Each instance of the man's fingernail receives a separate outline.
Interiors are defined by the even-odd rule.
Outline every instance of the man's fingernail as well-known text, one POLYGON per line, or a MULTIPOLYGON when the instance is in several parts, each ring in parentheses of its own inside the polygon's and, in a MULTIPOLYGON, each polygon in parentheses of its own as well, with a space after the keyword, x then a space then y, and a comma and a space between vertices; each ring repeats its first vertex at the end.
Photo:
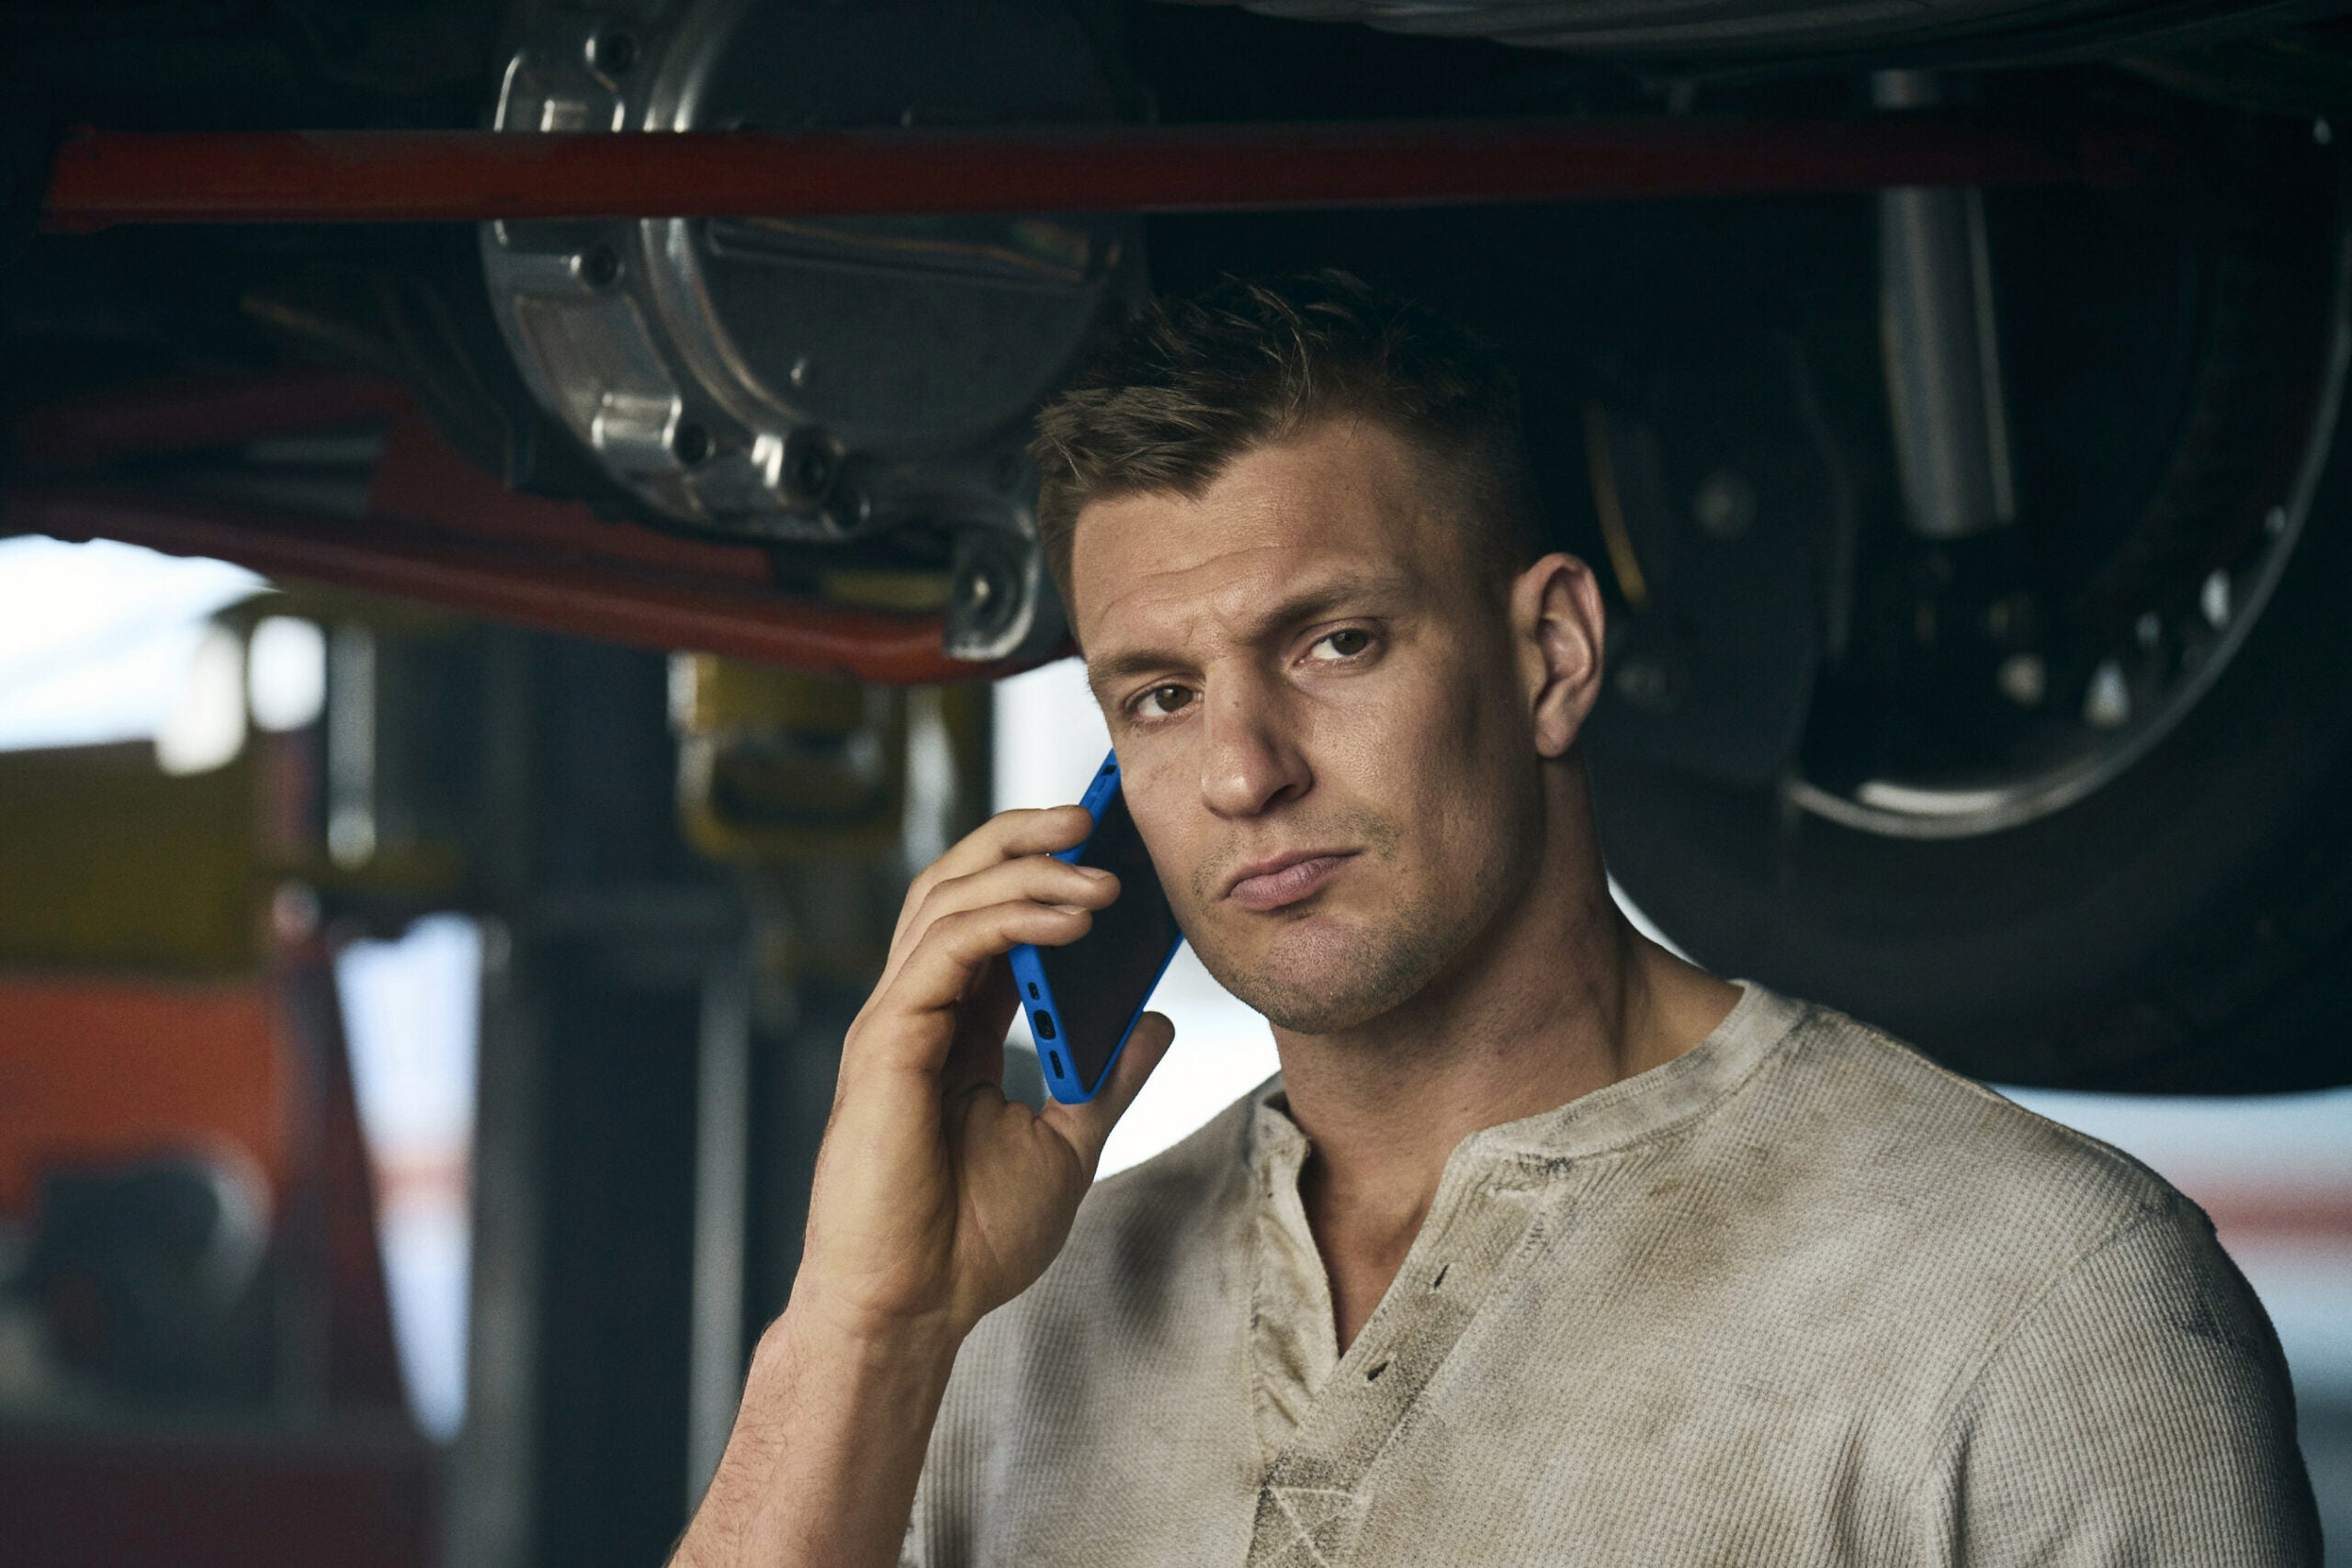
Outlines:
POLYGON ((1087 912, 1083 907, 1070 904, 1057 904, 1052 907, 1063 912, 1077 914, 1087 912))
POLYGON ((1098 881, 1109 878, 1113 874, 1108 870, 1099 867, 1080 865, 1076 868, 1090 877, 1098 881))

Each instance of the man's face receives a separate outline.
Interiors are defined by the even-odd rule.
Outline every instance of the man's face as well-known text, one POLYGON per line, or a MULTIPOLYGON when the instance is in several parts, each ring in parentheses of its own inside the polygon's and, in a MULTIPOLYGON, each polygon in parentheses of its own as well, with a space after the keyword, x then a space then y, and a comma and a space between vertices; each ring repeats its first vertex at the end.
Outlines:
POLYGON ((1336 420, 1240 456, 1198 497, 1137 494, 1090 503, 1076 527, 1071 573, 1079 633, 1123 769, 1125 792, 1185 932, 1212 975, 1280 1026, 1306 1034, 1343 1031, 1392 1010, 1440 976, 1524 882, 1540 846, 1542 787, 1523 683, 1501 594, 1478 573, 1465 525, 1425 482, 1404 443, 1382 427, 1336 420))

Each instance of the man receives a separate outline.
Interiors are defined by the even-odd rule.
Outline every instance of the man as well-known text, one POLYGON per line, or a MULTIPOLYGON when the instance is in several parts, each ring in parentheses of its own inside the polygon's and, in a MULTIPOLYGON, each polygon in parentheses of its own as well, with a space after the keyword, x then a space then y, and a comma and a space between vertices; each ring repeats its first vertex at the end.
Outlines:
POLYGON ((680 1563, 1158 1564, 2300 1563, 2317 1560, 2317 1529, 2276 1338, 2199 1211, 2128 1157, 2036 1118, 1847 1018, 1705 975, 1633 933, 1609 899, 1577 742, 1600 682, 1604 612, 1589 568, 1542 547, 1510 378, 1460 333, 1340 274, 1159 307, 1041 420, 1042 526, 1139 826, 1186 934, 1212 974, 1272 1021, 1283 1072, 1173 1150, 1087 1191, 1104 1137, 1170 1044, 1167 1021, 1148 1015, 1097 1101, 1033 1113, 999 1089, 1012 944, 1069 942, 1120 890, 1051 856, 1088 829, 1078 807, 999 816, 916 880, 881 981, 848 1036, 794 1295, 758 1348, 736 1429, 680 1563))

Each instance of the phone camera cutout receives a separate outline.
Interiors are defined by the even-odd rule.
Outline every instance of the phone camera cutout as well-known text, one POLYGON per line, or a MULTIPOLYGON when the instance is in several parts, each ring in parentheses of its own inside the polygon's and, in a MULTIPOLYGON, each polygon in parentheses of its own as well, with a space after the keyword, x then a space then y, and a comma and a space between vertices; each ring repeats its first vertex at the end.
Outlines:
POLYGON ((1039 1009, 1033 1015, 1036 1033, 1041 1040, 1051 1041, 1057 1038, 1057 1029, 1050 1012, 1039 1009))
POLYGON ((1062 1062, 1057 1052, 1047 1052, 1053 1074, 1057 1077, 1063 1075, 1064 1069, 1062 1062))
POLYGON ((1026 987, 1028 995, 1033 1000, 1039 998, 1040 994, 1039 986, 1035 983, 1029 983, 1026 987))

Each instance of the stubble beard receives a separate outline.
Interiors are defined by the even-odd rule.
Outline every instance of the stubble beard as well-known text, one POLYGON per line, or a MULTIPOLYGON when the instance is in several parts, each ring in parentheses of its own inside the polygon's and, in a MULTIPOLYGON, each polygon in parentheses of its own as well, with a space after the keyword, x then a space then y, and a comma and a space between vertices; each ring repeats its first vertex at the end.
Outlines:
MULTIPOLYGON (((1489 919, 1510 869, 1499 855, 1482 865, 1472 886, 1451 897, 1425 885, 1374 925, 1325 927, 1305 941, 1300 932, 1277 931, 1269 944, 1273 952, 1254 961, 1243 960, 1215 939, 1193 943, 1204 967, 1228 991, 1287 1032, 1326 1036, 1359 1026, 1403 1005, 1428 987, 1472 942, 1489 919)), ((1365 847, 1363 859, 1396 865, 1402 837, 1392 824, 1359 821, 1346 825, 1365 847)), ((1294 919, 1302 923, 1313 918, 1317 899, 1308 899, 1294 919)))

